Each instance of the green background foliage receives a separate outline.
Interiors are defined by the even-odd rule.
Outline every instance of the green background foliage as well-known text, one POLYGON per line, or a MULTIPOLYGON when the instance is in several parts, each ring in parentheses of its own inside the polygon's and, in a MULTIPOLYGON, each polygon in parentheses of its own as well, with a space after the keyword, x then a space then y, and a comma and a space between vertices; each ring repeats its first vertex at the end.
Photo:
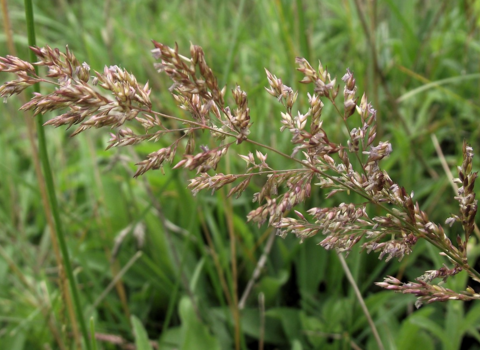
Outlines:
MULTIPOLYGON (((295 71, 295 56, 305 57, 314 65, 318 58, 339 81, 348 66, 355 75, 358 86, 378 110, 379 140, 390 140, 394 152, 383 164, 393 180, 413 192, 432 221, 442 224, 458 205, 431 138, 435 134, 453 172, 461 160, 461 142, 465 139, 479 152, 479 2, 475 1, 362 1, 337 0, 255 1, 84 1, 47 0, 34 2, 38 46, 69 47, 81 62, 85 61, 96 71, 113 64, 128 69, 141 82, 150 81, 154 110, 173 115, 182 114, 169 94, 170 81, 153 68, 151 39, 173 46, 175 42, 186 55, 191 42, 202 47, 222 86, 239 84, 248 94, 253 124, 251 137, 290 154, 289 134, 279 132, 281 105, 265 92, 264 66, 300 93, 299 105, 305 107, 307 88, 298 83, 302 75, 295 71)), ((236 282, 240 299, 273 231, 265 226, 260 227, 246 222, 246 214, 255 207, 250 198, 262 183, 254 183, 239 199, 227 199, 225 191, 193 197, 185 187, 190 174, 166 168, 133 180, 134 164, 169 141, 104 151, 109 135, 104 129, 69 138, 70 131, 48 127, 46 132, 61 212, 86 320, 95 319, 93 333, 119 337, 146 350, 149 339, 160 343, 160 349, 233 349, 235 342, 235 322, 230 304, 236 282), (109 255, 120 232, 128 232, 115 259, 109 255), (146 237, 142 246, 133 234, 135 225, 146 237), (111 283, 117 274, 122 287, 111 283), (237 262, 237 276, 232 270, 232 261, 237 262), (234 232, 236 239, 230 241, 228 232, 234 232)), ((70 324, 58 285, 58 275, 27 138, 18 98, 0 106, 0 347, 6 349, 30 349, 57 348, 52 329, 56 329, 65 344, 71 344, 71 332, 62 329, 63 322, 70 324)), ((264 268, 240 313, 241 349, 257 349, 262 342, 265 349, 320 349, 377 348, 372 333, 334 252, 328 252, 317 246, 320 236, 301 243, 291 236, 275 239, 264 268)), ((385 349, 438 349, 479 348, 480 304, 455 302, 414 308, 414 298, 381 290, 373 284, 389 274, 410 281, 430 269, 441 268, 443 261, 436 250, 420 241, 412 254, 400 262, 381 263, 376 255, 353 251, 347 260, 381 336, 385 349)), ((18 56, 27 60, 27 40, 22 1, 9 1, 9 15, 18 56)), ((346 140, 341 121, 326 109, 323 123, 331 139, 346 140)), ((325 193, 316 192, 305 206, 331 206, 350 199, 344 194, 325 200, 325 193)), ((219 166, 219 172, 244 172, 244 162, 233 156, 219 166)), ((447 287, 460 290, 473 283, 461 274, 447 283, 447 287)), ((268 163, 278 170, 294 166, 272 155, 268 163)), ((0 35, 0 56, 8 55, 5 32, 0 35)), ((95 345, 100 349, 122 348, 104 339, 95 345)), ((237 152, 245 154, 253 150, 242 143, 237 152)), ((472 265, 480 249, 472 245, 472 265)), ((454 226, 449 232, 453 241, 457 232, 454 226)))

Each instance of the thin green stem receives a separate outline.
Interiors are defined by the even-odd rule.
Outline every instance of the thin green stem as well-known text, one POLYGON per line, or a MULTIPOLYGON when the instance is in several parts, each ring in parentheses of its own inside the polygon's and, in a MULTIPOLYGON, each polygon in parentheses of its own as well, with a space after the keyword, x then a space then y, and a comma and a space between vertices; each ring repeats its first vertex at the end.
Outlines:
MULTIPOLYGON (((45 134, 43 126, 43 119, 41 115, 37 115, 36 119, 37 123, 37 128, 39 151, 41 161, 44 172, 48 195, 56 228, 57 237, 64 262, 66 274, 69 281, 78 321, 80 325, 81 331, 84 338, 85 345, 88 350, 91 350, 91 347, 86 323, 83 316, 78 289, 73 272, 60 216, 60 211, 56 196, 52 173, 47 150, 45 134)), ((33 8, 31 0, 24 0, 25 10, 25 14, 27 25, 29 46, 35 46, 36 42, 34 20, 33 8)), ((39 83, 33 84, 34 92, 40 92, 40 88, 39 83)), ((30 58, 32 62, 37 61, 34 53, 30 51, 30 58)))

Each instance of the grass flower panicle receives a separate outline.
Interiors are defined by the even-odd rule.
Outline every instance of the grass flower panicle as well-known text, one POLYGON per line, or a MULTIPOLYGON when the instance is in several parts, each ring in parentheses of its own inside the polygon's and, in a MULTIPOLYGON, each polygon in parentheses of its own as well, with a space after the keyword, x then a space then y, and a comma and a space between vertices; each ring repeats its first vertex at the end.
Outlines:
POLYGON ((269 86, 265 90, 280 102, 284 109, 279 119, 280 130, 291 133, 291 155, 249 138, 252 125, 247 93, 237 85, 231 91, 234 103, 228 106, 225 87, 221 88, 200 47, 191 44, 189 58, 179 54, 179 50, 154 41, 153 56, 157 61, 155 68, 169 77, 173 83, 169 89, 179 108, 186 112, 178 117, 160 113, 152 109, 149 84, 140 84, 130 72, 116 66, 106 67, 92 78, 88 64, 80 64, 68 47, 64 53, 52 48, 31 48, 40 60, 33 64, 11 56, 0 58, 0 71, 16 74, 17 79, 0 86, 0 96, 7 98, 36 83, 54 86, 50 93, 36 95, 20 108, 38 114, 53 111, 62 113, 48 121, 44 125, 77 127, 72 136, 91 128, 109 127, 113 131, 107 148, 132 145, 148 141, 157 141, 171 134, 170 144, 150 154, 139 163, 135 177, 160 168, 167 162, 178 168, 194 169, 197 174, 188 185, 194 195, 204 189, 215 191, 229 184, 233 185, 228 194, 240 196, 255 175, 267 177, 265 183, 252 199, 259 205, 247 215, 247 220, 261 225, 267 222, 283 236, 291 232, 302 240, 320 234, 325 236, 320 246, 348 254, 357 243, 368 253, 377 252, 381 260, 400 259, 411 253, 418 240, 423 239, 438 248, 452 266, 428 271, 414 282, 403 283, 394 277, 388 277, 377 285, 386 289, 418 296, 417 306, 435 301, 480 299, 470 286, 464 292, 455 292, 432 283, 437 278, 444 280, 464 270, 475 281, 480 281, 480 274, 468 264, 467 245, 474 230, 477 207, 474 190, 477 173, 472 171, 473 149, 465 143, 463 147, 463 163, 458 169, 457 183, 461 185, 455 198, 459 203, 460 211, 446 220, 447 226, 460 222, 465 234, 452 243, 441 225, 432 222, 414 199, 414 195, 392 180, 380 163, 394 151, 389 141, 377 140, 376 111, 364 95, 358 98, 355 78, 349 68, 343 78, 343 103, 338 103, 340 87, 321 63, 315 70, 305 58, 296 58, 297 68, 303 75, 301 83, 314 85, 308 96, 307 110, 294 113, 293 109, 299 94, 266 69, 269 86), (360 202, 344 203, 328 208, 307 208, 306 215, 295 209, 295 218, 287 215, 317 189, 326 189, 328 199, 340 192, 354 193, 360 202), (254 153, 238 156, 246 162, 247 170, 241 174, 216 173, 217 166, 229 150, 243 142, 249 143, 259 149, 254 153), (323 127, 324 104, 330 104, 348 133, 348 139, 343 143, 331 139, 323 127), (276 153, 292 162, 292 169, 274 169, 267 163, 268 153, 276 153), (199 131, 208 131, 217 144, 212 148, 197 143, 199 131), (45 78, 36 74, 33 65, 44 66, 49 70, 45 78), (370 217, 367 210, 370 205, 380 209, 378 216, 370 217), (134 132, 140 127, 146 131, 142 134, 134 132))

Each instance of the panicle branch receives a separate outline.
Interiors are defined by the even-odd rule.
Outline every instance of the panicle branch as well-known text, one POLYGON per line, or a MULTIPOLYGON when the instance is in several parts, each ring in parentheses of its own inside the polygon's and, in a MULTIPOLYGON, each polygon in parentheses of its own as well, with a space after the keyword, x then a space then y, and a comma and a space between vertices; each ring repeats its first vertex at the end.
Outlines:
POLYGON ((419 279, 415 282, 402 283, 399 279, 389 276, 384 278, 384 282, 377 282, 376 285, 386 289, 405 294, 412 294, 418 297, 415 304, 418 309, 421 306, 425 303, 429 304, 435 302, 445 302, 451 300, 457 300, 468 301, 478 299, 480 299, 480 294, 476 293, 471 287, 467 287, 466 291, 459 293, 435 284, 433 285, 419 279))

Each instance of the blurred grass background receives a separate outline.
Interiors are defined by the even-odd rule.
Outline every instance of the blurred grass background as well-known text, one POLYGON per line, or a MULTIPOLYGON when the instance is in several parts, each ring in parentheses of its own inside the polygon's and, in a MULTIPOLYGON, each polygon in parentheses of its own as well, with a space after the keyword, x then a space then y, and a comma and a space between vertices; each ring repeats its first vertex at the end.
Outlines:
MULTIPOLYGON (((225 192, 192 196, 185 187, 190 174, 179 171, 151 172, 139 179, 132 179, 135 161, 161 147, 160 143, 104 151, 109 135, 103 129, 70 139, 64 130, 47 128, 47 140, 65 227, 86 320, 93 317, 99 349, 121 349, 140 342, 142 330, 162 349, 235 349, 235 304, 242 296, 265 248, 271 246, 264 268, 239 314, 241 349, 374 349, 378 346, 335 254, 316 246, 321 237, 301 243, 294 237, 270 239, 272 230, 246 222, 256 184, 238 199, 225 199, 225 192), (127 234, 114 260, 110 257, 117 237, 127 234), (229 240, 229 232, 234 232, 236 240, 229 240), (144 235, 144 245, 135 238, 144 235), (231 271, 234 260, 238 271, 231 271)), ((141 82, 150 81, 155 110, 171 114, 180 114, 168 92, 169 80, 154 71, 151 39, 173 46, 176 42, 186 55, 191 42, 202 47, 221 84, 233 88, 236 82, 248 93, 254 131, 251 137, 290 153, 289 135, 279 133, 281 107, 263 90, 267 83, 264 66, 300 93, 299 102, 305 107, 307 87, 298 83, 302 76, 293 68, 296 55, 307 58, 314 66, 318 58, 339 81, 348 67, 354 72, 359 89, 365 91, 379 113, 379 140, 391 140, 394 152, 384 164, 393 180, 412 192, 433 221, 443 224, 449 214, 457 212, 457 203, 431 138, 436 136, 452 171, 460 162, 463 139, 479 150, 480 1, 469 0, 453 2, 372 0, 220 1, 43 1, 34 3, 38 46, 68 47, 82 60, 98 71, 108 64, 127 68, 141 82)), ((52 349, 73 347, 71 328, 58 285, 58 275, 27 138, 18 98, 0 105, 0 349, 52 349)), ((381 290, 372 284, 389 274, 411 281, 429 269, 440 268, 443 261, 434 249, 419 242, 413 253, 401 262, 380 262, 377 255, 352 252, 347 260, 387 349, 479 349, 480 304, 455 302, 414 308, 414 298, 381 290)), ((18 56, 27 59, 27 43, 22 1, 8 1, 8 15, 18 56)), ((340 121, 326 109, 323 123, 332 139, 345 140, 340 121)), ((307 206, 333 206, 346 197, 324 200, 324 193, 315 193, 307 206)), ((245 166, 234 157, 218 171, 242 172, 245 166)), ((463 290, 468 280, 461 274, 446 284, 450 288, 463 290)), ((270 165, 280 169, 292 167, 279 158, 269 157, 270 165)), ((9 54, 5 32, 0 35, 0 56, 9 54)), ((246 155, 249 146, 240 145, 238 152, 246 155)), ((472 247, 473 260, 478 256, 478 248, 472 247)), ((458 233, 450 229, 451 239, 458 233)))

